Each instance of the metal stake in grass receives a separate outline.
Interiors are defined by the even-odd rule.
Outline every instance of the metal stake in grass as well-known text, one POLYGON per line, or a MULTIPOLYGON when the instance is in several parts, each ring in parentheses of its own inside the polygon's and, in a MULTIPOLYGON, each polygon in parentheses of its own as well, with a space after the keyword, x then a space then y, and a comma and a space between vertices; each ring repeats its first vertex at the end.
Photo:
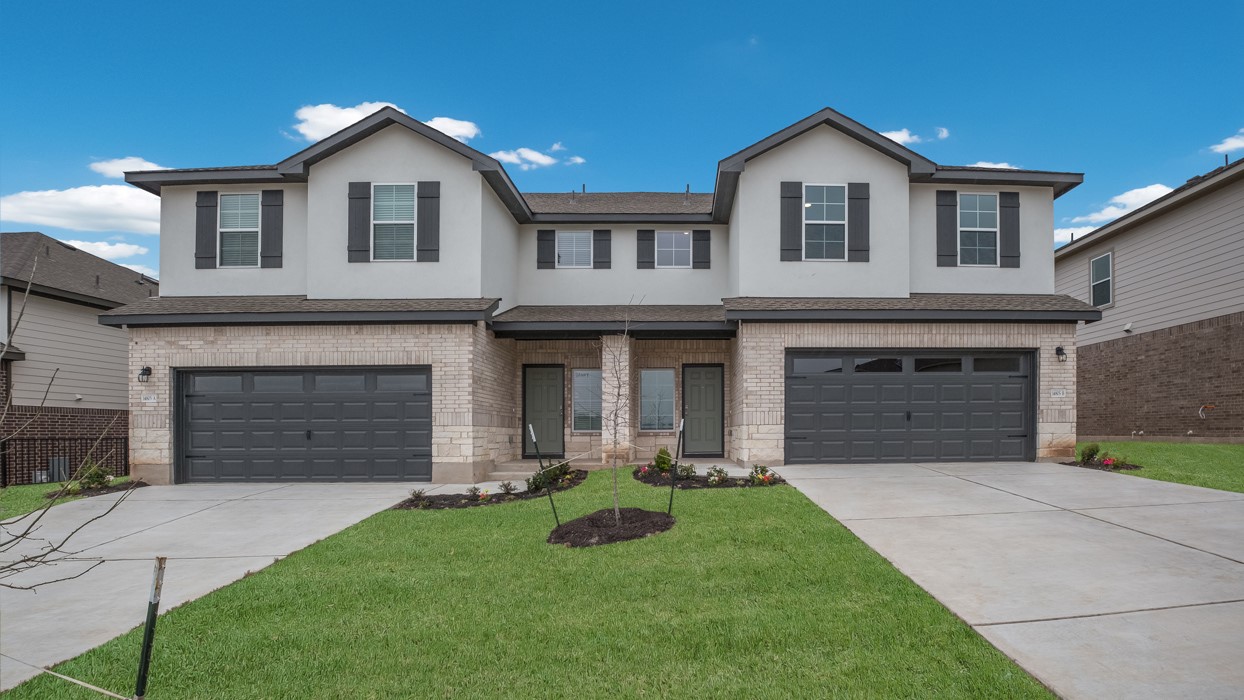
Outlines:
POLYGON ((167 557, 156 557, 154 573, 142 643, 140 660, 134 696, 135 700, 143 700, 146 690, 152 649, 167 557))
POLYGON ((671 488, 667 513, 668 515, 672 515, 672 507, 680 463, 681 454, 683 443, 683 431, 685 420, 680 419, 673 462, 671 468, 671 488))
MULTIPOLYGON (((533 425, 529 424, 529 431, 538 460, 540 468, 538 473, 543 474, 545 469, 533 425)), ((556 526, 560 527, 560 522, 552 495, 551 487, 551 483, 546 481, 546 491, 554 517, 556 526)))

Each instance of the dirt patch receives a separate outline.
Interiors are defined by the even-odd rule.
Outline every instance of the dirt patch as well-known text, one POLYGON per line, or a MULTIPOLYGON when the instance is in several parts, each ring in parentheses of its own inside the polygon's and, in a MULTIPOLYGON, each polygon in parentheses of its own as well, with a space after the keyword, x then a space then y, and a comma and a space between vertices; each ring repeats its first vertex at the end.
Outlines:
MULTIPOLYGON (((129 481, 113 486, 108 486, 92 489, 83 489, 76 493, 64 492, 64 497, 89 497, 124 491, 148 486, 148 484, 140 480, 141 481, 129 481)), ((50 499, 56 498, 62 493, 62 489, 55 489, 45 494, 45 498, 50 499)))
POLYGON ((1068 462, 1062 462, 1063 465, 1110 472, 1118 471, 1135 470, 1143 468, 1139 465, 1116 462, 1110 466, 1095 462, 1090 463, 1068 462))
POLYGON ((643 538, 666 531, 673 527, 676 519, 665 513, 634 508, 620 508, 621 526, 617 524, 613 509, 609 508, 563 523, 552 531, 548 539, 549 544, 558 544, 570 547, 588 547, 643 538))
MULTIPOLYGON (((412 497, 390 508, 396 510, 430 510, 468 508, 540 498, 546 498, 546 491, 542 489, 536 492, 524 492, 511 494, 497 493, 490 493, 487 498, 465 494, 431 494, 420 497, 412 497)), ((571 470, 570 478, 552 489, 554 494, 573 488, 586 480, 588 472, 584 470, 571 470)))
MULTIPOLYGON (((736 488, 744 488, 756 486, 748 477, 729 477, 717 484, 710 483, 708 475, 698 475, 690 477, 678 477, 675 488, 682 490, 736 488)), ((657 487, 670 488, 670 476, 651 469, 648 474, 633 473, 633 478, 642 483, 657 487)), ((786 483, 781 477, 774 474, 771 481, 768 485, 784 484, 786 483)))

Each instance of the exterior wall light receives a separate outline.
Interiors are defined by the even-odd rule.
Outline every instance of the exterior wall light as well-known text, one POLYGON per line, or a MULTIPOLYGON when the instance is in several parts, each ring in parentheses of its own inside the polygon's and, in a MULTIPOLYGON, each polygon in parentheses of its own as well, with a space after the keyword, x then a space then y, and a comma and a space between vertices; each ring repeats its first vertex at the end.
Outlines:
POLYGON ((1065 350, 1062 346, 1055 347, 1055 354, 1059 362, 1067 362, 1068 356, 1065 350))
POLYGON ((150 366, 146 366, 141 368, 137 376, 139 383, 147 383, 152 375, 152 369, 150 366))

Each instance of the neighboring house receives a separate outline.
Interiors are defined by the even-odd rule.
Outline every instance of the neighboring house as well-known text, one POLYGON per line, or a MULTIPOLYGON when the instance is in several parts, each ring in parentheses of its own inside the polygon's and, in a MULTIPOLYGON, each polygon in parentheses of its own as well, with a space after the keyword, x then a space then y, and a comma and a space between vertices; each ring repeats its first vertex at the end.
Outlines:
POLYGON ((684 418, 687 455, 756 463, 1067 459, 1075 443, 1075 322, 1099 319, 1099 311, 1054 291, 1052 200, 1081 182, 1080 174, 942 166, 827 108, 719 162, 714 193, 520 193, 499 162, 393 109, 385 109, 275 165, 127 173, 128 182, 161 196, 162 297, 104 313, 100 322, 130 329, 130 376, 151 368, 149 384, 131 383, 132 462, 148 481, 335 479, 483 480, 500 463, 536 455, 528 427, 533 426, 544 456, 646 458, 660 445, 672 446, 684 418), (616 435, 611 422, 618 396, 631 397, 616 435))
POLYGON ((98 313, 158 295, 157 281, 37 232, 0 233, 0 343, 6 343, 0 365, 0 399, 7 408, 0 424, 0 437, 6 438, 0 480, 7 484, 54 478, 69 468, 76 468, 87 454, 112 467, 125 464, 124 444, 129 428, 129 385, 126 332, 98 324, 98 313))
POLYGON ((1080 328, 1077 336, 1080 352, 1078 371, 1080 433, 1094 438, 1127 437, 1244 438, 1244 159, 1192 179, 1176 190, 1060 248, 1056 254, 1056 291, 1085 300, 1102 310, 1102 321, 1080 328))

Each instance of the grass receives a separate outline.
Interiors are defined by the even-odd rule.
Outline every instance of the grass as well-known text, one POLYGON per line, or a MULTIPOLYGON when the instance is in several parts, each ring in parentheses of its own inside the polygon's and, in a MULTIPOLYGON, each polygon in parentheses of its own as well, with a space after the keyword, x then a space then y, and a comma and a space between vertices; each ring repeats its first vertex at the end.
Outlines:
MULTIPOLYGON (((41 483, 37 484, 11 486, 0 489, 0 520, 5 520, 38 510, 50 503, 45 494, 62 488, 63 483, 41 483)), ((57 505, 82 498, 83 496, 65 494, 57 501, 57 505)), ((128 481, 128 477, 119 477, 111 483, 118 484, 128 481)))
MULTIPOLYGON (((545 544, 553 523, 546 501, 537 500, 466 510, 386 511, 161 618, 156 640, 150 696, 159 698, 620 697, 702 698, 877 697, 1050 697, 1045 689, 838 523, 789 486, 681 492, 675 498, 675 528, 648 539, 581 550, 545 544)), ((141 631, 136 630, 60 666, 59 671, 121 693, 132 688, 141 631)), ((583 485, 556 498, 563 518, 586 514, 610 504, 608 472, 596 472, 583 485)), ((22 685, 6 698, 95 698, 55 678, 41 677, 22 685)), ((625 475, 621 487, 625 505, 663 510, 669 491, 640 484, 625 475)))
POLYGON ((1142 466, 1141 470, 1128 470, 1121 473, 1159 480, 1244 493, 1244 444, 1163 443, 1159 442, 1097 442, 1103 451, 1125 462, 1142 466))

